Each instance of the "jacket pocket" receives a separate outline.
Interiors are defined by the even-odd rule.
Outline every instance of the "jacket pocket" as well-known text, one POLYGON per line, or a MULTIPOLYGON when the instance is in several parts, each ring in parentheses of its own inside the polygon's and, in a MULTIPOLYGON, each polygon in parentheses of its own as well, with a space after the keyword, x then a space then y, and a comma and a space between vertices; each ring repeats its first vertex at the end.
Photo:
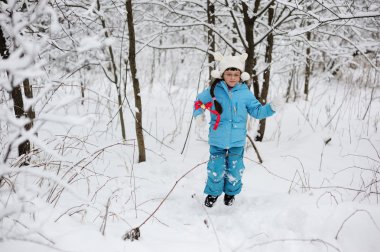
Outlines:
POLYGON ((234 143, 243 141, 244 143, 246 136, 246 124, 245 122, 243 123, 234 123, 232 124, 231 135, 231 141, 234 143))

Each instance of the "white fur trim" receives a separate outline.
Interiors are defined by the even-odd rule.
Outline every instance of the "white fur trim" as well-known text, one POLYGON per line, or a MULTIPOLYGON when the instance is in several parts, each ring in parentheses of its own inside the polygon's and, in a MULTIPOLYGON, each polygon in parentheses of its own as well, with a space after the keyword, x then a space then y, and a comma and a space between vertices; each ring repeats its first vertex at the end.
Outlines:
POLYGON ((221 77, 221 72, 218 70, 213 70, 211 71, 211 75, 213 78, 217 78, 220 79, 221 77))
POLYGON ((244 81, 246 81, 250 79, 250 75, 246 72, 243 72, 241 75, 241 79, 244 81))
POLYGON ((242 62, 246 62, 244 61, 248 58, 248 54, 247 53, 243 53, 244 54, 241 54, 240 59, 242 62))
POLYGON ((220 52, 217 52, 213 54, 215 60, 218 61, 222 61, 224 57, 220 52))

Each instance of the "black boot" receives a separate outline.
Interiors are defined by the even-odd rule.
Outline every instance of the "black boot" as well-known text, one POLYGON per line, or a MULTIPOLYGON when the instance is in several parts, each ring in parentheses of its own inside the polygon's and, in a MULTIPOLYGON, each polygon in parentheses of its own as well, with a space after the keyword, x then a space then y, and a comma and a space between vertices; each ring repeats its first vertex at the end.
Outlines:
POLYGON ((213 206, 216 201, 218 197, 219 196, 216 196, 208 195, 205 200, 205 206, 210 207, 210 208, 213 207, 213 206))
POLYGON ((228 206, 234 205, 233 204, 235 199, 233 195, 232 196, 230 195, 225 194, 224 197, 224 204, 228 206))

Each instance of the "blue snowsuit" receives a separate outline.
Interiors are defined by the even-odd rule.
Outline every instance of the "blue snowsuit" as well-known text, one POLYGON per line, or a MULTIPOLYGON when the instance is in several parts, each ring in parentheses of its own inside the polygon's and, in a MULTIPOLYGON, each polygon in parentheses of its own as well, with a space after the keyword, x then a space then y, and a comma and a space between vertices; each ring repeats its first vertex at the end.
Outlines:
MULTIPOLYGON (((241 179, 244 168, 243 157, 246 138, 246 126, 248 114, 257 119, 262 119, 270 116, 276 113, 271 109, 270 104, 262 105, 244 83, 237 83, 233 88, 229 90, 224 80, 220 80, 216 85, 214 90, 215 98, 222 106, 223 110, 218 128, 214 131, 213 127, 215 124, 217 116, 212 113, 210 122, 209 133, 210 157, 207 168, 208 176, 207 183, 204 192, 209 195, 218 196, 223 192, 228 195, 235 195, 240 193, 242 185, 241 179)), ((213 101, 210 92, 209 87, 197 96, 197 101, 199 100, 204 104, 213 101)), ((203 113, 203 109, 194 109, 193 116, 195 117, 203 113)), ((211 109, 215 110, 214 104, 211 109)))

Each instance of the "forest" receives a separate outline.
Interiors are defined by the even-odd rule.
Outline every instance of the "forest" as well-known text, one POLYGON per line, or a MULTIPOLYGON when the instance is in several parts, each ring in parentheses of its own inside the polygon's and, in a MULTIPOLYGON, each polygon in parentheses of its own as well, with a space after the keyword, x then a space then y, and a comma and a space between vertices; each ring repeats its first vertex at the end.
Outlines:
MULTIPOLYGON (((377 0, 67 0, 0 0, 0 252, 39 251, 101 252, 108 251, 219 251, 306 251, 371 252, 380 250, 380 4, 377 0), (233 206, 224 206, 221 200, 212 208, 204 207, 204 189, 207 178, 207 163, 210 158, 208 138, 211 127, 197 125, 193 117, 194 103, 198 94, 208 88, 213 79, 211 71, 220 67, 217 55, 244 55, 248 55, 243 66, 250 77, 244 84, 262 105, 269 104, 276 97, 283 101, 282 107, 271 117, 263 119, 249 118, 246 124, 247 132, 244 148, 244 185, 233 206)), ((210 121, 211 115, 206 111, 206 122, 210 121)))

